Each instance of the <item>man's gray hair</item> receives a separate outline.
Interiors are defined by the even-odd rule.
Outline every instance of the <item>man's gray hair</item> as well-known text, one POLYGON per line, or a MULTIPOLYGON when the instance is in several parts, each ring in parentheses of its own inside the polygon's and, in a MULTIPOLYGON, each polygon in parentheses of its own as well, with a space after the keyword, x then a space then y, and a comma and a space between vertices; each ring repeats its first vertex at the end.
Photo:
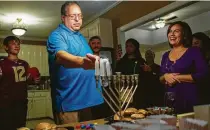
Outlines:
POLYGON ((61 8, 61 15, 66 15, 66 8, 67 6, 76 4, 77 5, 80 7, 78 3, 79 2, 73 1, 68 1, 64 3, 61 8))

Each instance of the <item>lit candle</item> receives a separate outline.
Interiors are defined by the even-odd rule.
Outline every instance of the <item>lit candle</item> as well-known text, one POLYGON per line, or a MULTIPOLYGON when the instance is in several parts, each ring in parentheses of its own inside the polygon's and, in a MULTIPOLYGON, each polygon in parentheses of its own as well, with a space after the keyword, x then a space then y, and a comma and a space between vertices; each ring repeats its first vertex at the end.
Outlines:
POLYGON ((105 76, 105 67, 104 62, 105 64, 104 59, 100 59, 100 76, 105 76))
POLYGON ((99 62, 100 58, 98 57, 96 57, 95 64, 95 76, 99 76, 100 74, 99 62))
POLYGON ((107 76, 111 76, 112 74, 110 63, 107 59, 106 64, 106 70, 107 76))

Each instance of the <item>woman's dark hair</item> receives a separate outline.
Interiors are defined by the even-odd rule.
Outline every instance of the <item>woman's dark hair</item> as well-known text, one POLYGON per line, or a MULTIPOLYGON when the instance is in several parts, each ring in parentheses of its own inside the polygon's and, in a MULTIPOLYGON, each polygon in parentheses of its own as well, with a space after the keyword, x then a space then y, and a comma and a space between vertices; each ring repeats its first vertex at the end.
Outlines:
POLYGON ((210 39, 205 33, 201 32, 196 32, 198 33, 195 33, 192 35, 194 39, 195 38, 201 40, 201 50, 205 52, 208 51, 210 51, 210 39))
MULTIPOLYGON (((135 56, 138 61, 142 61, 143 58, 142 57, 139 49, 140 45, 138 41, 132 38, 131 38, 127 40, 126 39, 126 43, 130 43, 134 45, 135 47, 135 56)), ((128 54, 127 53, 122 57, 124 58, 128 58, 128 54)))
MULTIPOLYGON (((168 28, 167 33, 167 37, 171 29, 171 27, 177 24, 181 26, 182 28, 183 40, 182 38, 183 42, 182 41, 183 45, 183 46, 187 48, 192 46, 192 32, 190 26, 185 22, 180 21, 176 21, 176 22, 171 23, 169 27, 168 28)), ((172 46, 169 42, 170 47, 172 47, 172 46)))

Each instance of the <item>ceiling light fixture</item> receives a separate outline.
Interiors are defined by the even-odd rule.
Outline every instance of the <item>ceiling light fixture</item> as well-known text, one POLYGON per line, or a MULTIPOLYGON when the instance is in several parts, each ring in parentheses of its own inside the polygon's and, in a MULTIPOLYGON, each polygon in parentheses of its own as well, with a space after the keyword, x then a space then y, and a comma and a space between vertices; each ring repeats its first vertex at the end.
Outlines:
POLYGON ((159 28, 157 29, 162 28, 165 26, 165 20, 161 19, 160 19, 158 20, 157 20, 155 24, 156 28, 159 28))
POLYGON ((25 34, 26 30, 27 32, 26 26, 22 20, 21 18, 17 18, 16 22, 13 24, 13 28, 11 30, 13 34, 17 36, 21 36, 25 34))

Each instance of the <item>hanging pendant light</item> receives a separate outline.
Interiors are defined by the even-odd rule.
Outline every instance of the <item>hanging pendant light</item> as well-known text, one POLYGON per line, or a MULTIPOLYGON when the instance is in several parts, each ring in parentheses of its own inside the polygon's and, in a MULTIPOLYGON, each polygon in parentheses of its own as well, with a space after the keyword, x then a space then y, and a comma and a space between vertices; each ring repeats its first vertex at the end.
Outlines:
POLYGON ((17 36, 21 36, 25 34, 27 30, 26 27, 26 26, 22 20, 21 18, 17 18, 16 22, 13 24, 13 28, 11 30, 13 34, 17 36))

